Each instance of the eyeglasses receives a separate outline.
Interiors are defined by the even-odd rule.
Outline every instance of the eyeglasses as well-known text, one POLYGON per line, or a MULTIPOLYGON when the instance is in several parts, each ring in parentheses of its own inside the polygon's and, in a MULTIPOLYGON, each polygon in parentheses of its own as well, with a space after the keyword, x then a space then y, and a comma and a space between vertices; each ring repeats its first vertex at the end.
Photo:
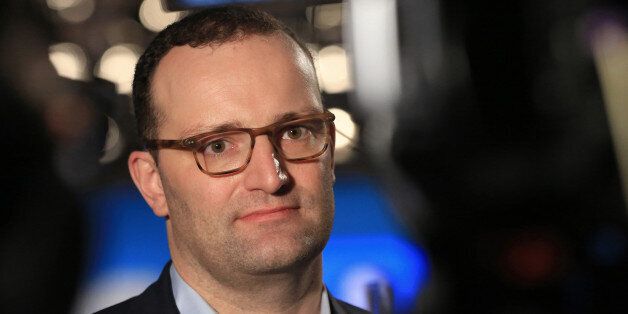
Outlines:
POLYGON ((280 121, 261 128, 235 128, 224 131, 203 133, 180 140, 162 140, 154 139, 146 141, 146 149, 152 151, 162 149, 175 149, 192 151, 198 167, 203 172, 211 176, 220 176, 237 173, 245 169, 249 163, 255 143, 255 138, 260 135, 267 135, 275 149, 285 161, 294 162, 302 162, 315 159, 323 154, 333 143, 335 128, 333 121, 336 117, 328 111, 321 113, 304 115, 285 121, 280 121))

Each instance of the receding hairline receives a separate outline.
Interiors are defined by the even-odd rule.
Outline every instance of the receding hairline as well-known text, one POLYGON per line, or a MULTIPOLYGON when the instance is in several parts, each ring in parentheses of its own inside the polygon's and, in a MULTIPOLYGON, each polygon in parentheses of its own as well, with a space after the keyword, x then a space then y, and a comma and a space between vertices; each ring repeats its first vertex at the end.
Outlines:
POLYGON ((244 42, 252 38, 259 38, 269 42, 274 38, 279 40, 291 53, 295 65, 300 75, 308 85, 312 87, 315 95, 320 105, 322 106, 322 100, 319 92, 319 88, 316 70, 313 57, 309 51, 303 51, 308 48, 301 45, 287 33, 281 29, 266 33, 255 33, 247 34, 241 33, 227 40, 219 42, 210 42, 199 45, 183 44, 185 45, 176 45, 170 48, 160 59, 157 63, 148 80, 149 102, 156 119, 155 132, 159 133, 160 127, 166 120, 166 115, 158 107, 156 97, 154 81, 155 77, 162 67, 162 61, 171 55, 172 50, 182 47, 188 47, 192 49, 202 49, 207 48, 214 49, 218 49, 224 46, 244 42))

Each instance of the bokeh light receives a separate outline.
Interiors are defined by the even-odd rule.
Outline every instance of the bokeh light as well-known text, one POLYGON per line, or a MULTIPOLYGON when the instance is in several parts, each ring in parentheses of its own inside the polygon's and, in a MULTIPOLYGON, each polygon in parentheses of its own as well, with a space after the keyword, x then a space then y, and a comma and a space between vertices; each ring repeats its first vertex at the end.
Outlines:
POLYGON ((352 88, 352 84, 350 78, 348 68, 348 61, 346 53, 342 47, 336 45, 333 45, 322 48, 318 53, 318 58, 317 62, 319 78, 319 82, 322 90, 330 94, 333 94, 345 92, 352 88))
POLYGON ((129 44, 120 44, 112 47, 105 51, 96 67, 95 72, 96 76, 110 81, 116 84, 116 89, 119 94, 130 94, 132 89, 132 83, 135 65, 136 64, 140 54, 140 48, 137 46, 129 44))
POLYGON ((61 10, 76 6, 78 3, 82 1, 83 0, 46 0, 48 7, 54 10, 61 10))
POLYGON ((336 163, 342 163, 347 161, 352 157, 353 153, 352 149, 355 143, 357 142, 358 130, 357 126, 348 112, 338 108, 331 108, 328 110, 336 116, 334 121, 336 128, 335 155, 334 155, 336 163))
POLYGON ((115 120, 110 117, 107 117, 108 121, 108 129, 105 142, 103 149, 103 154, 99 160, 100 164, 107 164, 112 162, 116 160, 121 156, 124 151, 125 143, 124 138, 120 129, 118 125, 115 120))
POLYGON ((159 0, 144 0, 141 5, 139 11, 139 17, 142 24, 148 29, 154 32, 158 32, 162 30, 169 25, 177 21, 184 15, 180 12, 167 12, 164 8, 162 2, 159 0))
POLYGON ((340 26, 342 19, 342 4, 330 4, 326 5, 321 5, 316 8, 314 12, 314 25, 315 27, 323 30, 330 29, 334 27, 340 26))
POLYGON ((71 43, 59 43, 49 47, 49 59, 59 76, 74 80, 87 80, 87 75, 86 67, 87 65, 87 58, 83 49, 78 45, 71 43))

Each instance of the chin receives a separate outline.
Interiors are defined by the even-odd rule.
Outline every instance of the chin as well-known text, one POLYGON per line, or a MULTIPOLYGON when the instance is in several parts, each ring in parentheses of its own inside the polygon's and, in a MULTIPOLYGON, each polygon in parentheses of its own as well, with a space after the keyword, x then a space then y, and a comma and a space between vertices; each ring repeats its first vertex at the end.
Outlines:
POLYGON ((319 235, 314 237, 310 236, 305 236, 298 239, 293 238, 289 239, 283 239, 280 241, 269 241, 252 249, 245 260, 242 260, 244 266, 250 273, 259 274, 267 274, 282 273, 297 270, 304 267, 308 267, 319 258, 328 238, 328 235, 319 235))

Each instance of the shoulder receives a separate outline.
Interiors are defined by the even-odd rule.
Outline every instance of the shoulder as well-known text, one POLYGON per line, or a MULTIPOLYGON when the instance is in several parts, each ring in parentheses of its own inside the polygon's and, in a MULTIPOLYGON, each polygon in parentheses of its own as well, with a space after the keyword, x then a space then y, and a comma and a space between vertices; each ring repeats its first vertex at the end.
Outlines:
POLYGON ((97 314, 102 314, 151 313, 178 314, 179 312, 176 306, 176 303, 172 294, 172 288, 169 273, 169 269, 170 263, 168 263, 162 272, 158 280, 150 285, 146 290, 139 295, 117 304, 97 312, 97 314))
POLYGON ((101 310, 94 314, 104 314, 125 313, 139 313, 138 308, 142 308, 143 303, 142 298, 143 294, 131 298, 126 300, 122 302, 101 310))
POLYGON ((337 299, 330 295, 329 297, 333 314, 367 314, 371 313, 371 312, 337 299))
POLYGON ((338 300, 338 302, 347 314, 368 314, 372 312, 370 312, 361 308, 357 307, 345 302, 338 300))

